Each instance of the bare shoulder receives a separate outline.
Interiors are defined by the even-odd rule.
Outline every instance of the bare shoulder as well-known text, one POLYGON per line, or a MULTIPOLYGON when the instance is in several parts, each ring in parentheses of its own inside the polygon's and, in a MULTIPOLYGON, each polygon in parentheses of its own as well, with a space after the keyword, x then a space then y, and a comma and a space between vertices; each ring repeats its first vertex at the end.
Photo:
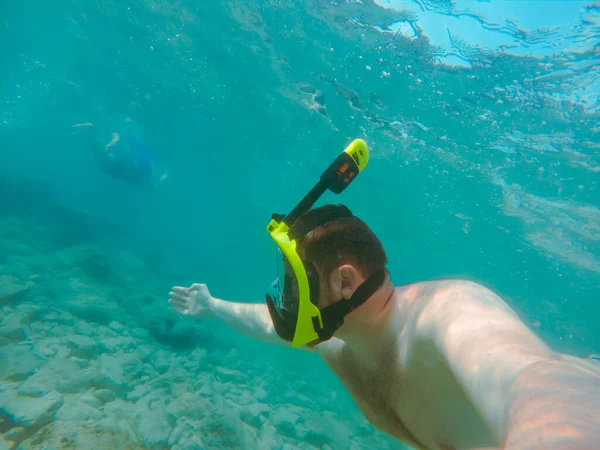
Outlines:
POLYGON ((479 317, 479 322, 502 318, 511 320, 515 323, 520 321, 513 309, 498 295, 486 286, 472 281, 456 279, 443 280, 417 283, 401 289, 401 297, 409 306, 407 313, 412 320, 418 321, 421 331, 427 331, 426 327, 437 327, 445 325, 456 324, 479 317))
POLYGON ((474 281, 458 279, 446 279, 419 283, 411 286, 413 286, 421 291, 421 297, 428 302, 446 303, 450 301, 475 302, 482 304, 507 308, 507 304, 494 292, 488 287, 474 281))
POLYGON ((475 282, 460 280, 443 280, 434 282, 420 283, 409 287, 401 293, 404 298, 399 300, 407 305, 405 328, 402 333, 402 341, 405 352, 404 359, 408 364, 424 343, 434 349, 473 402, 500 441, 506 436, 507 397, 512 384, 526 368, 539 361, 552 358, 553 353, 535 333, 530 330, 510 306, 490 289, 475 282))
POLYGON ((460 360, 464 364, 474 363, 474 360, 494 362, 494 367, 503 366, 508 370, 512 362, 514 369, 525 364, 529 364, 542 358, 551 357, 553 353, 532 330, 527 327, 521 318, 501 297, 485 286, 471 281, 461 280, 442 280, 414 286, 415 291, 406 295, 410 310, 406 315, 408 319, 408 326, 412 326, 411 338, 431 340, 442 353, 450 360, 460 360), (465 361, 465 351, 469 352, 470 362, 465 361))

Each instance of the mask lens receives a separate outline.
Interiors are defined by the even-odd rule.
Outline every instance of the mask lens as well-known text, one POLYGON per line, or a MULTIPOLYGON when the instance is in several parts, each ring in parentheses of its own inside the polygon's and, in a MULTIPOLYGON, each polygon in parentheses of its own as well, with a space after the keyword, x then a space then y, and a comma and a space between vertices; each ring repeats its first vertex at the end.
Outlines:
POLYGON ((297 313, 299 300, 298 286, 296 278, 293 274, 286 273, 284 277, 283 299, 284 309, 290 312, 297 313))
POLYGON ((277 272, 277 278, 271 285, 267 293, 271 298, 274 304, 278 310, 297 315, 299 298, 297 281, 290 264, 289 264, 284 256, 279 251, 278 255, 277 272))
POLYGON ((282 303, 283 295, 280 286, 280 281, 277 277, 271 284, 267 290, 266 294, 271 300, 274 304, 277 309, 282 309, 282 303))

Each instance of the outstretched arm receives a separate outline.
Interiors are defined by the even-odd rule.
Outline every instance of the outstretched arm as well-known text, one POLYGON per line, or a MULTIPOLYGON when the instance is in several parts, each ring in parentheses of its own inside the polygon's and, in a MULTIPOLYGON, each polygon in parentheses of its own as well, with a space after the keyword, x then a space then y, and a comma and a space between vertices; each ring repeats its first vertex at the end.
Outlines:
MULTIPOLYGON (((188 288, 175 286, 169 294, 170 298, 169 302, 178 313, 195 317, 208 317, 218 320, 250 338, 268 343, 291 346, 291 343, 279 337, 274 329, 268 309, 266 304, 242 303, 232 302, 212 297, 206 285, 196 283, 188 288)), ((323 351, 329 346, 331 342, 326 342, 312 348, 301 347, 306 350, 323 351)))
POLYGON ((600 364, 566 355, 558 355, 555 359, 538 362, 525 370, 518 378, 511 388, 507 418, 507 435, 504 448, 509 449, 516 448, 526 450, 561 450, 598 448, 600 440, 600 364))
POLYGON ((421 337, 433 341, 465 389, 494 431, 503 449, 552 450, 595 448, 600 440, 600 371, 595 362, 581 360, 556 353, 547 346, 528 328, 508 305, 492 292, 484 287, 471 282, 442 282, 429 302, 417 316, 419 324, 417 328, 421 337))

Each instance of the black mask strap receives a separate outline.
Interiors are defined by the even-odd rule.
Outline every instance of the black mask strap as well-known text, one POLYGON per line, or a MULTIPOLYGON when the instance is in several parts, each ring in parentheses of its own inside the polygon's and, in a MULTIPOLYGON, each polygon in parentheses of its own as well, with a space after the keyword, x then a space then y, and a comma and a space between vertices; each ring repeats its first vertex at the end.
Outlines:
POLYGON ((345 205, 340 205, 339 208, 332 211, 319 211, 313 213, 312 217, 303 219, 301 222, 292 226, 288 234, 290 239, 294 240, 304 236, 313 230, 340 219, 355 217, 349 209, 345 205))
POLYGON ((375 293, 384 282, 387 274, 386 269, 380 269, 369 277, 365 282, 358 287, 350 299, 347 300, 343 299, 321 310, 321 316, 325 327, 321 328, 317 317, 313 318, 313 325, 319 336, 319 341, 322 342, 331 338, 335 332, 341 327, 344 322, 344 317, 361 305, 375 293))

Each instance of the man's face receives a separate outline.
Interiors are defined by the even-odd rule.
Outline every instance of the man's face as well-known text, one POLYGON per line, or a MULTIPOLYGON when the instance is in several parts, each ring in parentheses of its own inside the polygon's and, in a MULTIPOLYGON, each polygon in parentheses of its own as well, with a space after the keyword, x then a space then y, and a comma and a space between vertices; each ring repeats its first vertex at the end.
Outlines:
MULTIPOLYGON (((333 302, 333 296, 329 284, 329 278, 324 277, 322 271, 315 265, 313 265, 318 275, 319 284, 318 295, 316 299, 312 298, 311 301, 320 309, 322 309, 329 305, 333 302)), ((289 263, 284 258, 284 267, 286 279, 290 281, 289 289, 289 293, 294 296, 298 297, 298 289, 295 275, 289 263)))

